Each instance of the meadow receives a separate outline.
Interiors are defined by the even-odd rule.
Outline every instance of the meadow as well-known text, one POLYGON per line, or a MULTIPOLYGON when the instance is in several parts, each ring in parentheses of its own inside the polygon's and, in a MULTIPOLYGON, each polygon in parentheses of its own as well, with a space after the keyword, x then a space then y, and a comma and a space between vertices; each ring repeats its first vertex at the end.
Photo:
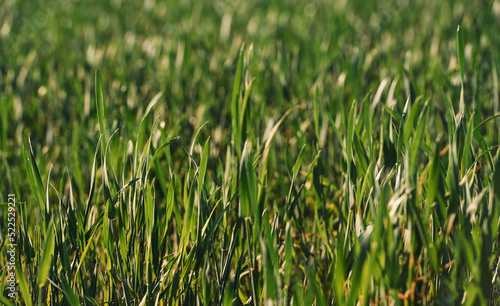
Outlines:
POLYGON ((495 305, 500 301, 499 254, 500 187, 499 126, 500 1, 471 1, 250 0, 176 1, 3 0, 0 4, 0 277, 1 304, 9 305, 245 305, 495 305), (16 298, 9 297, 10 276, 14 270, 16 298), (9 224, 15 224, 15 240, 10 239, 9 224), (13 197, 16 210, 8 209, 13 197), (8 252, 15 241, 15 252, 8 252))

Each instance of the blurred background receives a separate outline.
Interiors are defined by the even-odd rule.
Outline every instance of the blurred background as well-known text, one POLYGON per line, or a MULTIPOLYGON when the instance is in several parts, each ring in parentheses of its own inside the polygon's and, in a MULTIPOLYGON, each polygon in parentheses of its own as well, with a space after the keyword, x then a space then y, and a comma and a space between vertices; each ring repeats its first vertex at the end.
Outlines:
MULTIPOLYGON (((98 136, 94 96, 94 72, 101 74, 110 130, 119 129, 118 135, 127 138, 149 102, 158 92, 163 92, 161 107, 154 110, 165 123, 168 135, 191 136, 196 127, 209 119, 210 129, 225 133, 230 125, 229 106, 232 83, 238 52, 243 43, 252 46, 251 59, 247 64, 252 77, 256 78, 252 95, 252 107, 266 116, 277 117, 292 105, 310 103, 314 86, 319 85, 320 100, 332 108, 340 107, 336 101, 349 105, 354 99, 361 100, 370 90, 374 95, 382 82, 386 91, 395 80, 394 102, 403 105, 408 89, 404 80, 411 80, 411 90, 431 97, 440 108, 442 88, 459 95, 459 80, 455 40, 457 24, 462 26, 466 43, 466 69, 482 71, 472 79, 467 79, 467 105, 474 109, 481 107, 498 110, 498 90, 493 85, 499 55, 492 46, 499 45, 500 1, 301 1, 186 1, 95 1, 49 0, 45 1, 3 0, 0 4, 0 96, 2 168, 1 188, 27 194, 26 186, 13 183, 16 177, 22 181, 20 143, 29 132, 41 165, 54 164, 53 175, 61 176, 65 159, 72 169, 87 169, 98 136), (479 106, 474 102, 480 99, 492 102, 479 106), (76 148, 80 158, 73 157, 76 148)), ((227 141, 227 135, 221 134, 216 140, 227 141)), ((255 126, 257 136, 265 126, 255 126)), ((295 119, 297 125, 306 120, 295 119)))

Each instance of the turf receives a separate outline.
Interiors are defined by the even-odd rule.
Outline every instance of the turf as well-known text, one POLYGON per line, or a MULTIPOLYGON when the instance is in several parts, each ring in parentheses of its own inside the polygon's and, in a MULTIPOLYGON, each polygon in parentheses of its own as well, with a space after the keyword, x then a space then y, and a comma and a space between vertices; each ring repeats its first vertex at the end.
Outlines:
POLYGON ((12 0, 0 2, 0 169, 1 203, 8 202, 8 194, 16 194, 16 278, 18 295, 15 301, 8 296, 8 206, 0 208, 0 264, 2 303, 34 305, 331 305, 496 304, 499 300, 500 159, 498 155, 500 115, 498 82, 500 7, 499 1, 310 1, 153 1, 120 1, 51 0, 43 1, 12 0))

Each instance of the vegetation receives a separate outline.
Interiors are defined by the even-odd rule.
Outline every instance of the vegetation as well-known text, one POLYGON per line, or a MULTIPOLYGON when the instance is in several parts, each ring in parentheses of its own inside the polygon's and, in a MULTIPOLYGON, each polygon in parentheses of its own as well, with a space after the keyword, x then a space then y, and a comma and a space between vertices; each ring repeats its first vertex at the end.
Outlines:
MULTIPOLYGON (((19 295, 15 301, 29 305, 233 305, 427 304, 496 304, 500 299, 498 218, 500 214, 499 101, 498 63, 500 8, 499 1, 334 1, 160 1, 8 0, 0 2, 0 167, 1 203, 7 203, 7 194, 16 194, 17 226, 16 273, 19 295)), ((6 267, 8 211, 0 208, 0 267, 6 267)), ((5 290, 8 270, 1 269, 2 304, 13 305, 5 290)))

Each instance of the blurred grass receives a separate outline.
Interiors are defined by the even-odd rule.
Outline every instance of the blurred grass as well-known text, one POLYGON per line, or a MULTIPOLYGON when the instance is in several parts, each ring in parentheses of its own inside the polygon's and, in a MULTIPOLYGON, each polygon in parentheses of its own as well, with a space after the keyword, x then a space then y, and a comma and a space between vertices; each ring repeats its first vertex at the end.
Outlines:
MULTIPOLYGON (((0 5, 0 94, 1 202, 6 202, 6 193, 14 193, 27 204, 19 206, 18 262, 20 297, 27 304, 167 304, 322 304, 382 303, 496 303, 498 299, 498 143, 499 90, 498 85, 500 2, 496 1, 252 1, 115 1, 103 2, 52 0, 43 2, 4 0, 0 5)), ((0 211, 0 237, 6 237, 7 212, 0 211)))

